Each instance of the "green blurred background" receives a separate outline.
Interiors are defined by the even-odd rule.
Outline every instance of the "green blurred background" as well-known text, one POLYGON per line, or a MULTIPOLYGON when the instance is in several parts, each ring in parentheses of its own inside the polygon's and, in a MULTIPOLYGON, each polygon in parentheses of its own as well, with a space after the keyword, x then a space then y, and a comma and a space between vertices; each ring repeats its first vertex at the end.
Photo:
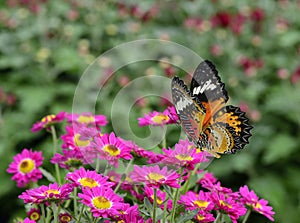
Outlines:
MULTIPOLYGON (((7 0, 0 3, 0 149, 1 160, 0 209, 1 222, 12 222, 12 218, 17 215, 24 216, 24 209, 21 201, 16 198, 24 189, 17 189, 6 170, 14 155, 24 148, 42 149, 48 163, 51 155, 49 137, 43 132, 34 134, 30 132, 31 125, 45 115, 62 111, 71 112, 74 92, 82 74, 89 64, 101 54, 119 44, 139 39, 149 38, 173 41, 193 50, 203 58, 213 61, 220 72, 233 104, 240 105, 247 114, 254 126, 252 139, 246 149, 236 155, 226 156, 213 162, 208 168, 220 179, 224 186, 236 189, 245 184, 257 192, 259 196, 268 200, 275 211, 275 222, 298 223, 300 218, 300 139, 299 135, 300 109, 300 1, 279 0, 275 1, 217 0, 145 1, 125 1, 35 0, 7 0)), ((175 75, 183 75, 179 69, 162 63, 149 62, 121 69, 116 77, 109 82, 114 93, 129 81, 139 76, 153 74, 171 77, 175 75)), ((166 106, 159 100, 148 99, 140 102, 137 116, 154 109, 162 111, 166 106)), ((113 101, 113 94, 109 94, 106 101, 113 101)), ((255 213, 248 222, 255 222, 255 213)), ((99 112, 106 114, 107 110, 99 108, 99 112)), ((269 222, 264 218, 258 218, 260 222, 269 222)), ((109 73, 109 62, 107 68, 109 73)))

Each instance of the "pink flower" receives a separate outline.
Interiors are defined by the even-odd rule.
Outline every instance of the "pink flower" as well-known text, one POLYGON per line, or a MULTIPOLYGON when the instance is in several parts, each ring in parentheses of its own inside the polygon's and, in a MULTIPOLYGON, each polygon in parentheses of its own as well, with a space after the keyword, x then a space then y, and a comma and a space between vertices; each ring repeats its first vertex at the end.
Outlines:
POLYGON ((217 210, 225 212, 229 216, 233 223, 237 223, 237 219, 241 216, 245 215, 245 214, 247 210, 243 205, 237 202, 236 202, 234 198, 230 196, 228 196, 222 193, 212 192, 211 197, 211 201, 214 203, 215 207, 214 209, 217 210))
POLYGON ((127 204, 125 204, 122 209, 120 218, 120 222, 137 223, 143 223, 145 222, 143 218, 139 215, 138 206, 138 205, 131 206, 127 204))
POLYGON ((59 216, 59 222, 62 223, 67 223, 72 221, 72 216, 68 213, 60 213, 59 216))
POLYGON ((20 221, 19 223, 36 223, 36 221, 32 220, 28 219, 30 218, 25 218, 24 221, 20 221))
MULTIPOLYGON (((156 202, 159 207, 163 210, 164 208, 164 204, 166 197, 167 193, 162 191, 158 189, 157 190, 157 195, 156 202)), ((154 201, 154 188, 149 187, 145 186, 144 191, 144 192, 146 196, 150 201, 152 204, 154 201)), ((168 200, 167 203, 167 207, 170 211, 172 208, 172 200, 168 200)))
POLYGON ((53 201, 56 202, 56 201, 60 202, 61 201, 66 200, 69 198, 69 194, 72 192, 73 188, 74 187, 69 184, 65 184, 61 186, 60 186, 56 183, 54 183, 47 186, 43 185, 37 188, 35 188, 27 190, 20 195, 19 194, 19 198, 24 200, 24 203, 32 203, 37 204, 44 203, 48 204, 53 201))
POLYGON ((210 211, 211 210, 214 208, 214 204, 213 203, 210 199, 210 193, 208 192, 203 192, 204 191, 200 190, 199 195, 192 191, 189 191, 185 194, 180 197, 179 203, 184 205, 188 210, 193 210, 198 209, 210 211))
POLYGON ((35 208, 31 208, 27 214, 28 218, 31 220, 38 221, 40 219, 41 215, 41 213, 39 209, 35 208))
POLYGON ((136 165, 134 165, 134 169, 131 173, 131 178, 134 182, 139 183, 146 183, 144 184, 150 187, 158 188, 162 185, 166 185, 175 188, 179 188, 180 186, 178 180, 181 176, 175 172, 177 171, 171 171, 173 170, 168 171, 166 166, 161 169, 158 165, 154 166, 144 166, 140 167, 136 165))
POLYGON ((209 161, 205 158, 204 152, 198 152, 196 148, 195 148, 193 144, 183 140, 180 140, 175 146, 174 150, 170 148, 169 149, 169 150, 162 148, 163 153, 164 151, 165 157, 161 162, 165 163, 169 165, 175 165, 183 167, 185 167, 190 170, 194 170, 194 165, 201 162, 205 162, 209 161))
POLYGON ((42 162, 44 158, 42 157, 42 153, 41 151, 37 152, 37 151, 32 152, 32 150, 23 149, 23 151, 19 154, 18 154, 13 158, 14 160, 9 166, 7 170, 8 173, 15 174, 12 176, 12 180, 16 180, 18 188, 19 187, 25 187, 28 183, 32 182, 36 182, 37 180, 42 178, 42 172, 37 168, 42 165, 42 162))
POLYGON ((93 143, 98 153, 99 151, 99 156, 100 158, 108 161, 108 163, 116 167, 118 166, 118 162, 120 158, 127 160, 128 160, 132 159, 132 155, 130 154, 131 150, 131 148, 127 146, 127 142, 126 144, 121 140, 113 134, 113 132, 109 134, 105 134, 101 136, 95 137, 95 142, 93 143))
POLYGON ((61 122, 66 118, 67 114, 66 112, 60 112, 56 115, 52 114, 53 115, 48 115, 41 119, 42 120, 36 123, 32 125, 34 126, 31 129, 32 132, 36 132, 44 128, 48 130, 50 126, 55 124, 61 122))
POLYGON ((104 187, 93 187, 95 188, 87 189, 83 189, 83 193, 79 193, 78 195, 81 199, 82 198, 81 202, 86 205, 90 207, 94 217, 104 217, 117 216, 120 214, 119 210, 122 210, 123 204, 124 206, 123 200, 121 197, 114 193, 112 189, 104 187))
POLYGON ((83 154, 83 152, 78 149, 70 150, 66 150, 66 149, 62 151, 64 153, 62 154, 56 153, 50 161, 52 164, 58 163, 60 167, 65 169, 69 169, 72 167, 77 168, 83 165, 84 164, 89 164, 93 162, 93 161, 89 155, 83 154))
POLYGON ((95 171, 86 170, 82 167, 78 170, 73 171, 75 172, 69 172, 66 176, 66 180, 68 180, 74 183, 76 185, 74 186, 79 186, 84 188, 103 187, 111 187, 115 184, 114 183, 108 182, 108 177, 104 177, 100 174, 99 174, 95 171))
POLYGON ((242 197, 241 197, 240 201, 247 206, 248 206, 255 211, 263 215, 272 221, 274 221, 273 215, 276 213, 273 211, 271 206, 267 206, 268 203, 269 202, 263 199, 259 199, 258 197, 253 190, 249 191, 248 186, 244 185, 246 186, 240 187, 239 192, 242 197))
POLYGON ((178 122, 178 117, 175 109, 173 106, 168 108, 162 112, 160 112, 154 111, 144 115, 144 117, 142 117, 138 118, 139 125, 142 126, 152 125, 155 126, 162 126, 168 124, 173 124, 178 122))
POLYGON ((199 211, 194 218, 197 222, 202 223, 209 222, 213 222, 215 219, 213 215, 213 214, 210 213, 203 210, 199 210, 199 211))
POLYGON ((146 158, 147 161, 145 161, 149 164, 154 164, 159 162, 165 158, 166 157, 162 154, 158 154, 152 151, 149 151, 139 147, 135 147, 137 148, 134 148, 134 154, 139 157, 146 158))
POLYGON ((108 122, 106 116, 102 115, 92 115, 92 113, 88 112, 84 112, 86 113, 78 114, 70 114, 67 116, 67 120, 69 123, 86 124, 84 125, 105 126, 108 122))

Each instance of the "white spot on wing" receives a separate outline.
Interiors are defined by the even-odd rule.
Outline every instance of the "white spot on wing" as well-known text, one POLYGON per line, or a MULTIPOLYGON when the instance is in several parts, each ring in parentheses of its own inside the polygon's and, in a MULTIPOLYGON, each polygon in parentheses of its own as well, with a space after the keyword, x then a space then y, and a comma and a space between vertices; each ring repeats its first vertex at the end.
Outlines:
POLYGON ((182 110, 186 108, 188 106, 194 103, 193 102, 191 99, 184 98, 182 98, 177 102, 176 107, 178 110, 182 110))
POLYGON ((193 89, 193 95, 198 95, 200 92, 201 94, 206 90, 214 90, 217 86, 215 84, 211 83, 211 80, 209 80, 204 83, 204 84, 193 89))

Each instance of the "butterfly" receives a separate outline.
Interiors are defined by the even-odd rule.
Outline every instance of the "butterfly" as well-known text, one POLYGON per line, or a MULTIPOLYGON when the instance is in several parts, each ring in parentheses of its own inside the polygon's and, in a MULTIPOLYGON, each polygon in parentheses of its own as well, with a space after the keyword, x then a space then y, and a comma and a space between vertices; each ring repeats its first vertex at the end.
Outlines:
POLYGON ((249 124, 249 120, 240 108, 232 105, 225 105, 229 98, 226 90, 225 89, 225 84, 221 82, 218 72, 212 62, 205 60, 199 64, 195 71, 191 83, 189 90, 187 86, 182 80, 175 76, 172 80, 171 86, 173 103, 174 105, 182 127, 189 139, 191 141, 200 149, 208 152, 216 158, 220 158, 222 154, 231 154, 239 150, 243 149, 245 145, 249 143, 249 139, 251 135, 250 131, 253 127, 249 124))

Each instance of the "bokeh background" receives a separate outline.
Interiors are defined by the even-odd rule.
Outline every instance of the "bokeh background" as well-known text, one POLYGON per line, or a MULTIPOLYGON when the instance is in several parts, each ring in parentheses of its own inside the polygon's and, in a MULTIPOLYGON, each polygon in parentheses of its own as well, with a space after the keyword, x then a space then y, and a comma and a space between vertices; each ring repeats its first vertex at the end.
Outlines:
MULTIPOLYGON (((300 1, 279 0, 275 1, 217 0, 140 1, 54 0, 3 0, 0 4, 0 153, 1 160, 0 209, 1 222, 11 222, 16 215, 23 217, 25 213, 22 202, 16 198, 24 190, 16 187, 6 170, 14 155, 24 148, 42 149, 48 163, 51 156, 49 136, 44 132, 34 134, 30 132, 32 124, 46 115, 64 110, 71 113, 74 93, 79 80, 84 71, 93 60, 106 51, 122 43, 139 39, 149 38, 173 41, 193 50, 203 58, 211 60, 217 66, 231 98, 231 103, 239 106, 246 112, 254 127, 250 145, 236 155, 226 156, 212 162, 208 169, 216 175, 224 185, 236 189, 247 183, 259 196, 268 200, 276 212, 275 222, 298 223, 300 218, 300 139, 299 135, 300 109, 300 1)), ((104 105, 114 100, 114 94, 134 78, 152 74, 170 77, 174 75, 187 76, 180 69, 164 63, 154 62, 145 62, 123 68, 107 84, 111 92, 102 104, 97 106, 97 112, 107 115, 110 109, 104 105)), ((134 131, 139 132, 135 118, 148 111, 165 109, 169 102, 156 98, 145 98, 137 102, 132 116, 134 131)), ((111 71, 109 59, 103 63, 108 75, 111 71)), ((250 217, 249 222, 257 222, 255 214, 250 217)), ((180 60, 176 54, 166 60, 180 60)), ((179 135, 173 134, 168 140, 172 142, 179 135)), ((260 218, 259 222, 269 222, 264 218, 260 218)), ((170 89, 166 89, 166 94, 170 93, 170 89)), ((142 56, 148 52, 140 52, 142 56)))

